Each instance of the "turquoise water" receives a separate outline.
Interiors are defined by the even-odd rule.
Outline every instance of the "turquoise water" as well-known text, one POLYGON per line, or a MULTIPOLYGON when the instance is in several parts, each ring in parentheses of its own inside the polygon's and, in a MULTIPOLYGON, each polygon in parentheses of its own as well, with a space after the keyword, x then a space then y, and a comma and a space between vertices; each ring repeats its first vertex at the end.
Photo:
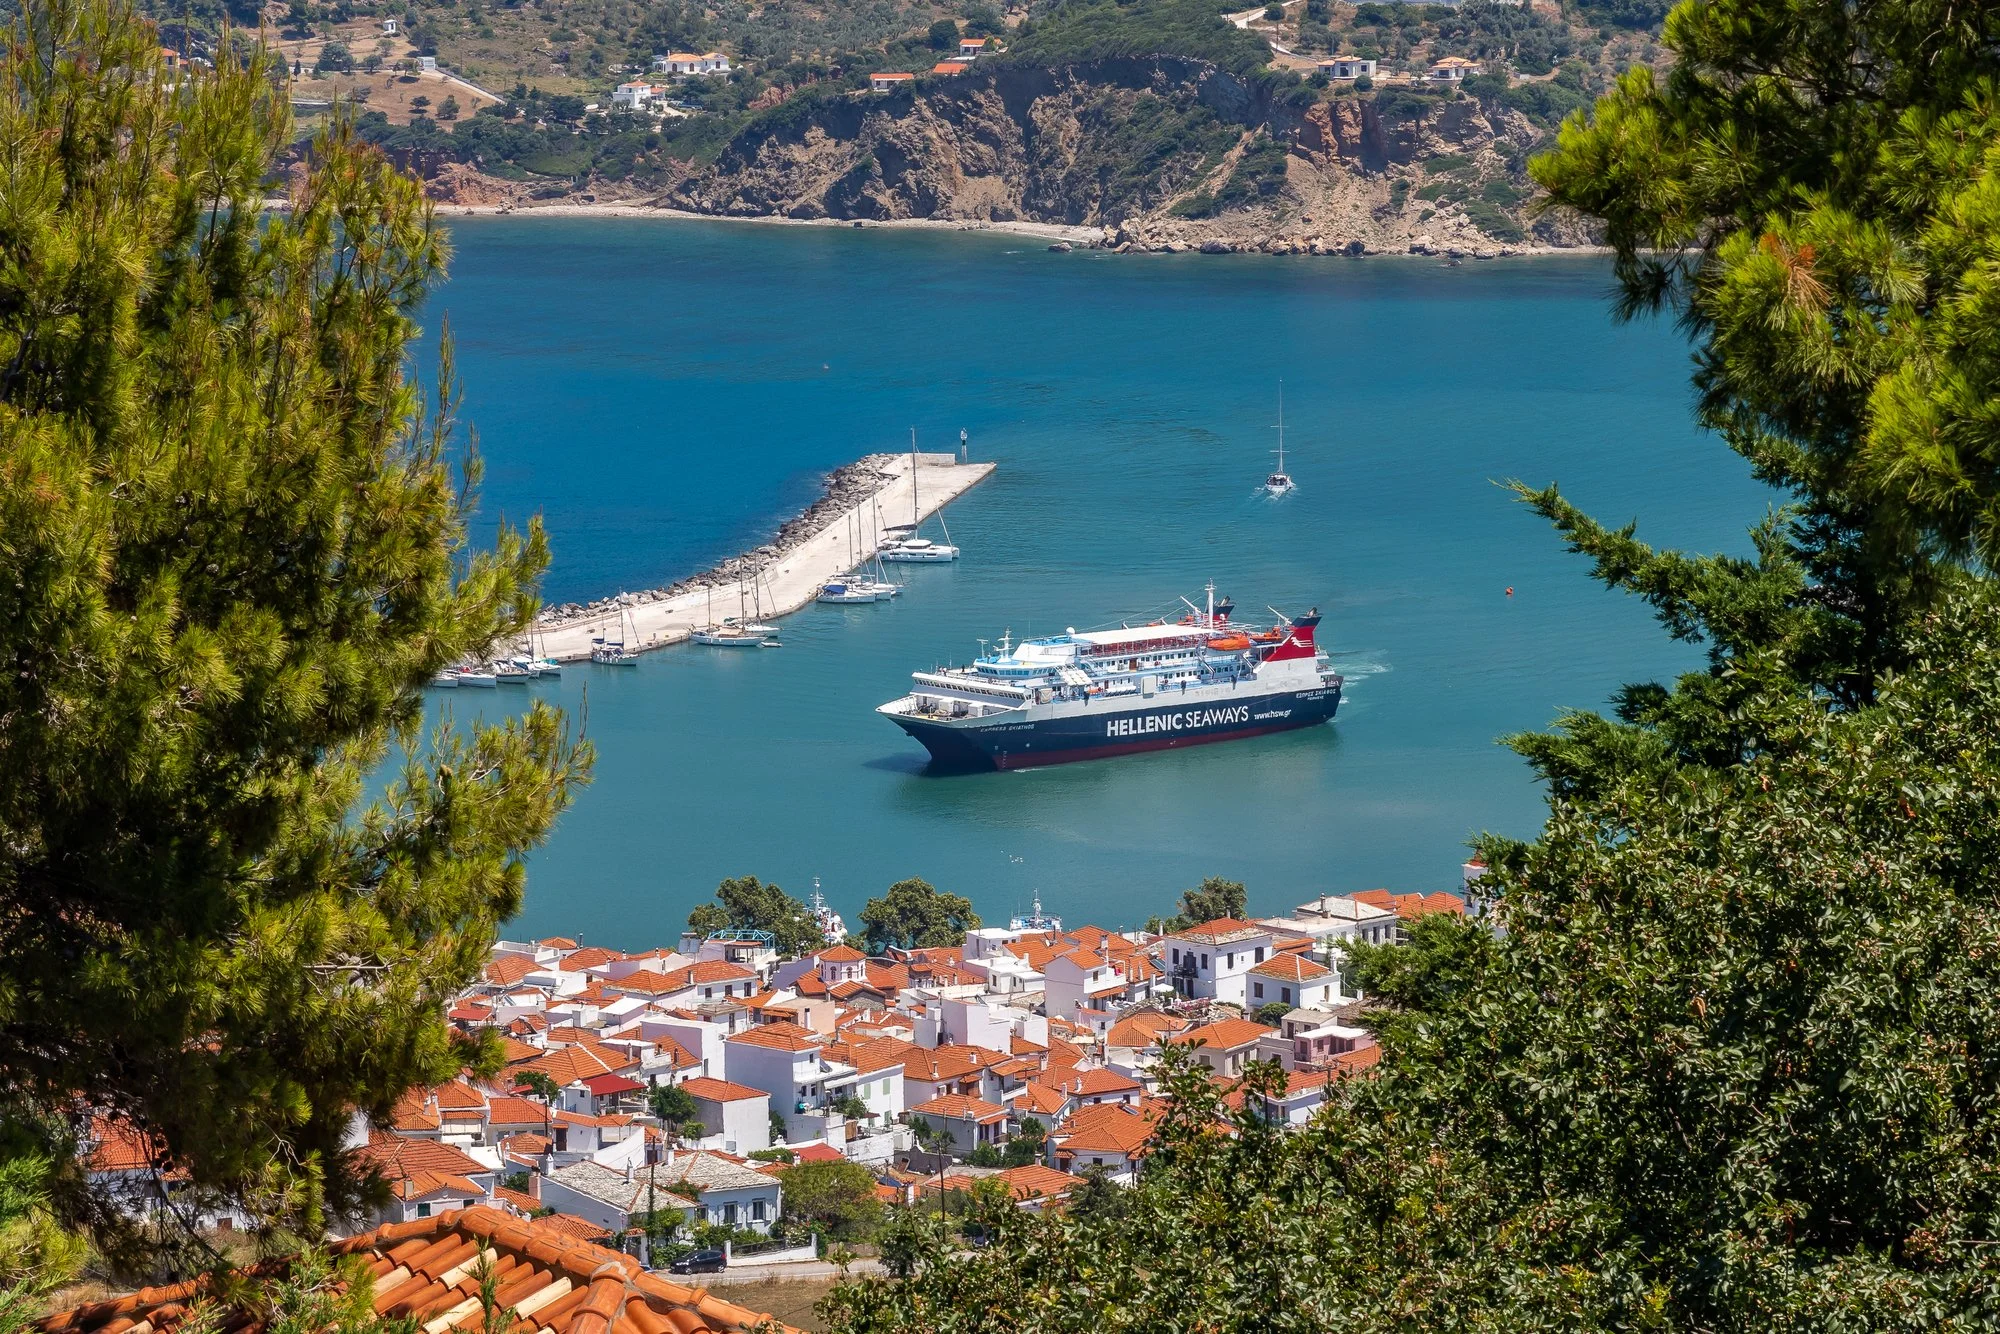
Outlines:
MULTIPOLYGON (((1690 428, 1686 349, 1668 325, 1612 323, 1600 261, 1534 260, 1445 268, 1432 261, 1061 255, 1008 236, 659 222, 454 219, 454 275, 426 318, 448 312, 489 471, 483 513, 546 516, 556 559, 545 590, 553 601, 656 585, 760 541, 814 495, 823 472, 873 450, 954 445, 960 428, 998 473, 947 512, 965 559, 951 567, 902 567, 909 591, 895 605, 810 608, 785 622, 783 650, 733 654, 684 646, 625 670, 579 667, 539 690, 587 713, 598 776, 533 863, 521 929, 623 945, 667 941, 720 877, 752 873, 802 893, 815 875, 850 921, 866 896, 918 874, 1004 919, 1034 894, 1070 920, 1134 926, 1207 873, 1242 879, 1262 912, 1330 890, 1450 888, 1474 832, 1534 833, 1543 807, 1530 774, 1496 739, 1696 660, 1663 640, 1640 605, 1604 590, 1496 480, 1558 481, 1588 510, 1664 544, 1737 548, 1767 498, 1721 443, 1690 428), (972 657, 980 639, 1097 625, 1168 610, 1211 578, 1247 611, 1319 605, 1350 694, 1334 725, 1286 736, 1031 772, 940 779, 921 772, 922 750, 870 710, 903 690, 909 670, 972 657), (1282 378, 1294 494, 1275 503, 1261 494, 1282 378)), ((438 694, 459 711, 506 706, 511 695, 438 694)))

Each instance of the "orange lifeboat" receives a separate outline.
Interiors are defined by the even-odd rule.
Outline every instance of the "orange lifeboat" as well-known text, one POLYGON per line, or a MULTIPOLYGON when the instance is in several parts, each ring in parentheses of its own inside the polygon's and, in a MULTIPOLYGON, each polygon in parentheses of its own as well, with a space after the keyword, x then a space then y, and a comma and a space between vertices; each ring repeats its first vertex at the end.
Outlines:
POLYGON ((1280 643, 1286 636, 1286 631, 1279 629, 1268 631, 1252 632, 1249 638, 1258 643, 1280 643))
POLYGON ((1249 648, 1251 642, 1248 636, 1239 633, 1225 636, 1207 641, 1207 648, 1212 651, 1225 652, 1240 651, 1249 648))

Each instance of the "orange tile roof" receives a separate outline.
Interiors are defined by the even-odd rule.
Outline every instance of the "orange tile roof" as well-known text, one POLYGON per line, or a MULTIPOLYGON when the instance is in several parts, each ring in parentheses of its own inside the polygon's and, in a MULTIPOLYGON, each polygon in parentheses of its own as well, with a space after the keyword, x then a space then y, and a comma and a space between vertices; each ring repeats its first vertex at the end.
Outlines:
POLYGON ((1286 952, 1278 954, 1251 969, 1252 973, 1259 976, 1294 982, 1316 981, 1332 976, 1332 970, 1316 961, 1299 954, 1286 952))
POLYGON ((543 1050, 511 1038, 503 1037, 500 1042, 504 1064, 511 1065, 536 1059, 543 1054, 543 1050))
POLYGON ((906 1051, 905 1074, 914 1078, 933 1081, 964 1078, 992 1065, 998 1064, 1009 1058, 999 1053, 979 1047, 948 1045, 930 1049, 912 1046, 906 1051))
POLYGON ((609 1239, 612 1234, 608 1228, 578 1216, 560 1213, 553 1213, 530 1219, 530 1227, 549 1231, 579 1241, 597 1243, 609 1239))
POLYGON ((1081 1096, 1099 1096, 1137 1091, 1143 1087, 1139 1082, 1115 1071, 1103 1068, 1082 1071, 1072 1071, 1061 1078, 1057 1086, 1061 1090, 1081 1096))
POLYGON ((165 1157, 164 1142, 150 1140, 125 1119, 96 1115, 91 1119, 88 1137, 93 1144, 85 1164, 93 1172, 115 1172, 149 1170, 165 1157))
POLYGON ((764 1091, 725 1080, 706 1077, 698 1077, 683 1081, 679 1086, 695 1098, 718 1102, 729 1102, 768 1097, 764 1091))
POLYGON ((538 1197, 503 1186, 496 1186, 491 1194, 496 1201, 513 1207, 519 1210, 525 1215, 532 1215, 542 1207, 538 1197))
POLYGON ((612 962, 623 960, 626 956, 621 952, 601 947, 585 947, 566 955, 563 961, 563 967, 570 971, 578 971, 612 962))
MULTIPOLYGON (((383 1318, 430 1323, 468 1306, 476 1314, 480 1280, 466 1264, 485 1251, 491 1252, 501 1303, 520 1317, 516 1330, 526 1325, 555 1334, 744 1334, 764 1328, 794 1334, 791 1328, 721 1297, 641 1270, 636 1259, 565 1235, 561 1230, 532 1226, 498 1209, 477 1207, 387 1226, 332 1244, 335 1255, 359 1255, 376 1281, 375 1309, 383 1318)), ((215 1287, 204 1279, 81 1306, 50 1316, 39 1325, 44 1334, 118 1334, 143 1323, 159 1334, 180 1330, 215 1287)), ((236 1334, 262 1334, 265 1317, 248 1310, 224 1311, 218 1324, 236 1334)), ((241 1272, 247 1278, 273 1278, 283 1266, 269 1263, 241 1272)))
POLYGON ((1252 1044, 1262 1037, 1273 1034, 1275 1030, 1245 1019, 1224 1019, 1185 1031, 1169 1040, 1190 1045, 1200 1044, 1212 1049, 1228 1050, 1252 1044))
POLYGON ((729 1037, 725 1041, 792 1051, 801 1051, 824 1045, 825 1040, 817 1034, 794 1023, 782 1021, 756 1026, 729 1037))
POLYGON ((490 983, 503 986, 512 986, 518 983, 530 973, 538 970, 538 965, 524 955, 505 955, 488 962, 483 971, 484 978, 490 983))
POLYGON ((1039 1164, 1031 1164, 1000 1171, 995 1178, 1004 1182, 1016 1201, 1062 1196, 1083 1183, 1082 1178, 1039 1164))
POLYGON ((842 943, 826 949, 814 956, 819 963, 838 963, 857 962, 865 960, 866 956, 859 951, 842 943))
POLYGON ((870 960, 865 967, 866 979, 872 987, 889 992, 893 992, 911 985, 912 972, 910 968, 901 964, 881 964, 870 960))
POLYGON ((1064 1138, 1057 1151, 1064 1153, 1087 1152, 1112 1152, 1131 1155, 1142 1149, 1150 1137, 1160 1110, 1153 1106, 1136 1108, 1122 1104, 1101 1104, 1077 1109, 1054 1133, 1064 1138))
POLYGON ((1104 1040, 1107 1047, 1145 1048, 1154 1044, 1162 1033, 1176 1033, 1188 1027, 1188 1022, 1177 1017, 1155 1012, 1140 1012, 1128 1015, 1113 1025, 1107 1032, 1104 1040))
POLYGON ((972 1120, 983 1124, 1004 1120, 1008 1114, 1006 1109, 978 1098, 961 1094, 948 1094, 927 1100, 909 1109, 911 1113, 958 1120, 972 1120))
POLYGON ((934 65, 932 73, 939 75, 951 75, 961 73, 970 68, 968 63, 961 61, 943 61, 934 65))
POLYGON ((1457 895, 1444 892, 1421 895, 1415 893, 1396 895, 1385 889, 1359 891, 1350 897, 1356 902, 1394 911, 1400 919, 1411 920, 1438 912, 1448 912, 1463 916, 1465 912, 1465 901, 1457 895))
POLYGON ((576 1045, 557 1048, 546 1051, 533 1060, 514 1068, 514 1075, 532 1071, 548 1075, 561 1088, 594 1076, 631 1068, 639 1063, 625 1054, 614 1052, 608 1057, 593 1046, 576 1045))
POLYGON ((1059 1116, 1070 1103, 1070 1097, 1060 1090, 1045 1084, 1030 1082, 1011 1100, 1016 1112, 1026 1111, 1042 1116, 1059 1116))
POLYGON ((559 936, 553 936, 536 942, 541 946, 558 950, 572 950, 578 947, 578 942, 570 938, 559 936))

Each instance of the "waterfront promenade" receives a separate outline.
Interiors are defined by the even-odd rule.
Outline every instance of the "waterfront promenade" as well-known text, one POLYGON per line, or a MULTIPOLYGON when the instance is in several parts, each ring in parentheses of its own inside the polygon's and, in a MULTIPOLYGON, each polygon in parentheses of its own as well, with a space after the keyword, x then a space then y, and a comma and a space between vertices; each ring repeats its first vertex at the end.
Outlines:
MULTIPOLYGON (((863 558, 873 554, 866 537, 878 525, 908 524, 912 515, 912 455, 879 455, 880 489, 850 508, 830 511, 821 527, 765 559, 761 580, 764 618, 786 615, 814 602, 819 586, 851 567, 854 535, 861 534, 863 558)), ((588 660, 593 638, 623 639, 630 649, 647 650, 679 643, 709 620, 710 596, 701 579, 714 579, 714 618, 738 615, 737 582, 730 575, 696 576, 670 597, 611 608, 557 624, 537 624, 534 633, 534 648, 557 661, 588 660)), ((916 454, 916 498, 925 520, 988 476, 996 466, 989 462, 959 463, 951 453, 916 454)))

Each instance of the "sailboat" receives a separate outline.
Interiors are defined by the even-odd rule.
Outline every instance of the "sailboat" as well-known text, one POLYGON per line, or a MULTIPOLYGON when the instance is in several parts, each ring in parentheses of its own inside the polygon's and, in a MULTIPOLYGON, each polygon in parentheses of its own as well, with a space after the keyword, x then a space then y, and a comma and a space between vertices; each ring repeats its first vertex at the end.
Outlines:
MULTIPOLYGON (((593 637, 591 644, 591 659, 593 663, 623 667, 636 666, 638 661, 638 652, 627 648, 625 636, 625 620, 627 613, 621 610, 618 640, 612 640, 604 636, 593 637)), ((636 640, 636 624, 633 633, 636 640)))
MULTIPOLYGON (((718 624, 713 617, 713 582, 708 585, 708 601, 709 623, 690 632, 693 642, 707 646, 737 648, 759 646, 762 634, 753 634, 737 622, 740 618, 729 618, 718 624)), ((739 581, 739 599, 742 592, 739 581)))
MULTIPOLYGON (((859 564, 850 579, 850 584, 873 593, 877 601, 888 601, 899 595, 903 590, 901 584, 891 581, 880 557, 880 542, 870 542, 871 555, 859 564), (871 560, 873 565, 872 573, 865 568, 871 560)), ((879 528, 879 502, 871 497, 871 515, 879 528)))
POLYGON ((1278 433, 1278 446, 1275 451, 1278 462, 1277 469, 1265 479, 1264 488, 1272 496, 1281 496, 1294 489, 1294 481, 1285 470, 1284 457, 1282 380, 1279 385, 1278 421, 1275 428, 1278 433))
POLYGON ((918 495, 918 461, 915 432, 911 429, 911 445, 913 520, 906 535, 883 546, 878 554, 881 561, 905 563, 936 563, 956 561, 960 550, 949 542, 949 530, 945 528, 941 509, 939 514, 940 524, 946 539, 943 543, 935 543, 918 535, 922 515, 918 495))

